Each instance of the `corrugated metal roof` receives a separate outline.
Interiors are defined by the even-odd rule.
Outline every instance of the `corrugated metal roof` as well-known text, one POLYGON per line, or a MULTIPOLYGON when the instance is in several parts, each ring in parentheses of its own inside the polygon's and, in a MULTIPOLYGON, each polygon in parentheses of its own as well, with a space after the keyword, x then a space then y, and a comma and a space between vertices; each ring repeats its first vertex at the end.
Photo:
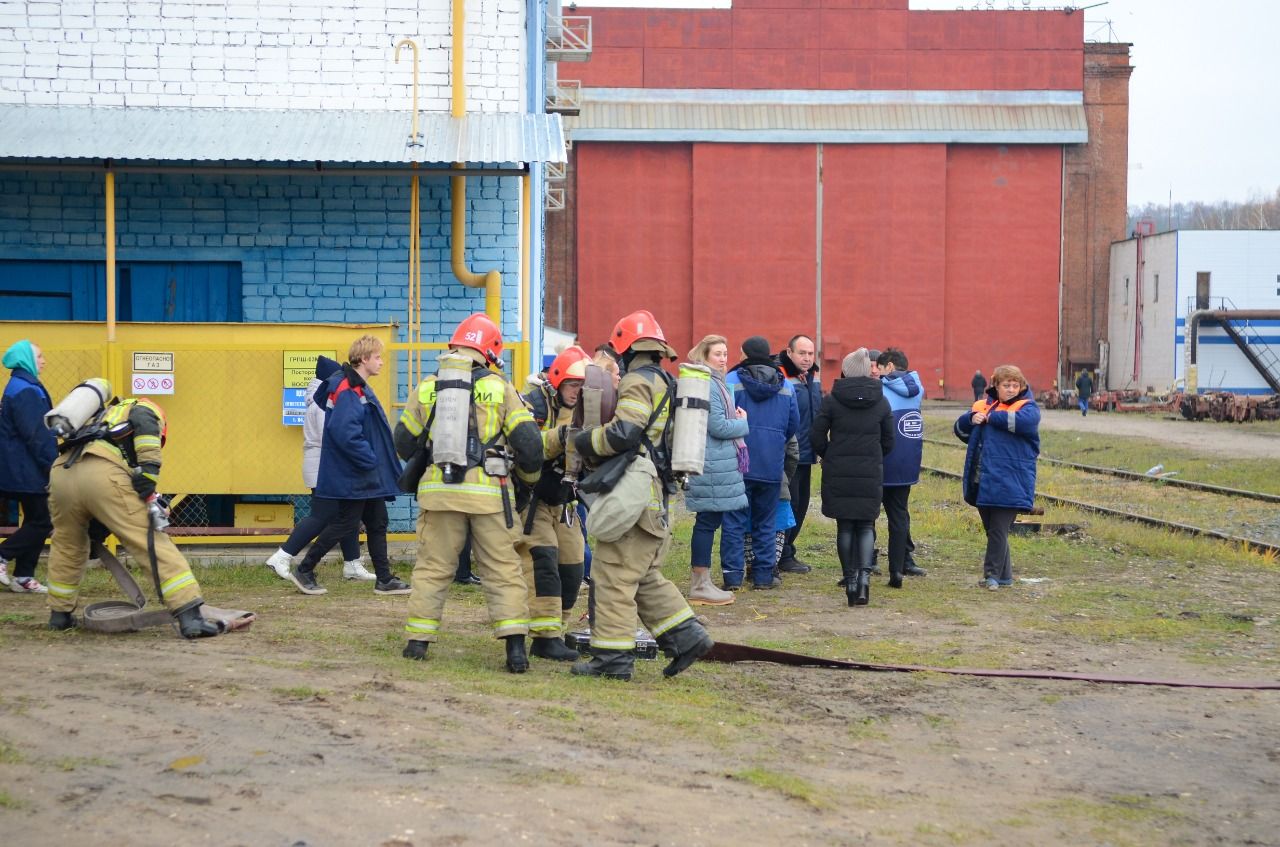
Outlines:
POLYGON ((476 164, 567 161, 560 114, 472 113, 460 119, 441 113, 420 113, 421 146, 410 146, 411 113, 390 111, 223 109, 188 109, 149 107, 96 107, 0 105, 0 158, 114 159, 121 160, 367 163, 393 164, 462 162, 476 164))
POLYGON ((890 142, 1063 144, 1086 142, 1089 137, 1080 92, 1018 92, 1015 98, 1004 92, 845 92, 688 90, 584 89, 580 116, 565 119, 571 140, 652 141, 884 143, 890 142))

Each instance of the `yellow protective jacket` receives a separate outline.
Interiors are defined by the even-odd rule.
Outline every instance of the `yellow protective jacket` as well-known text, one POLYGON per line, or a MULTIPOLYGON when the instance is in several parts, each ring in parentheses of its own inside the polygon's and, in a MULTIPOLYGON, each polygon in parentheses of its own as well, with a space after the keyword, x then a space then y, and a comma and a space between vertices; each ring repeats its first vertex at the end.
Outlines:
MULTIPOLYGON (((472 412, 478 436, 482 443, 493 441, 496 447, 507 447, 514 456, 514 473, 524 484, 531 485, 538 479, 543 463, 542 438, 537 426, 515 387, 497 373, 489 372, 472 381, 472 412)), ((420 480, 417 491, 418 504, 425 510, 456 511, 472 514, 491 514, 503 511, 501 481, 485 472, 482 466, 468 468, 462 482, 449 484, 444 482, 442 469, 432 464, 420 480)), ((436 399, 436 376, 431 376, 421 382, 412 393, 395 429, 394 438, 397 453, 407 461, 431 418, 436 399)), ((508 492, 514 507, 515 493, 513 489, 508 492)), ((471 350, 458 351, 470 356, 471 350)))
MULTIPOLYGON (((665 402, 668 392, 674 392, 674 387, 647 365, 658 367, 658 354, 639 353, 618 386, 618 398, 614 418, 602 425, 585 430, 575 437, 573 444, 589 465, 597 465, 605 458, 638 448, 640 452, 649 455, 643 436, 654 446, 662 444, 675 398, 674 394, 665 402), (646 430, 646 425, 660 403, 662 408, 646 430)), ((660 477, 653 482, 650 505, 638 525, 649 532, 660 536, 666 532, 665 504, 666 500, 664 485, 660 477)), ((670 460, 650 455, 662 475, 662 464, 670 460)))
MULTIPOLYGON (((163 413, 158 406, 145 398, 131 398, 123 401, 107 409, 101 420, 110 429, 126 424, 132 429, 131 442, 138 466, 144 475, 157 482, 162 462, 161 452, 162 436, 166 428, 163 413)), ((87 444, 83 453, 101 456, 128 468, 132 467, 121 446, 107 438, 100 438, 87 444)))

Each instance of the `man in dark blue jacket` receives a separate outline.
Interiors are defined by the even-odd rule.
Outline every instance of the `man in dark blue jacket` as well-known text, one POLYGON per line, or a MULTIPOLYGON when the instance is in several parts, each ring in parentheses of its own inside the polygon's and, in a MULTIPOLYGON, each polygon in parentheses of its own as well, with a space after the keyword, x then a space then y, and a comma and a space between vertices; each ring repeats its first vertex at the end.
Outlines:
MULTIPOLYGON (((795 394, 773 359, 766 338, 753 335, 742 344, 744 359, 727 374, 726 384, 733 389, 736 407, 746 410, 750 429, 746 438, 750 466, 744 477, 748 508, 725 514, 724 525, 743 537, 749 523, 754 557, 752 580, 754 589, 771 589, 781 584, 775 577, 776 554, 775 535, 776 514, 784 472, 786 444, 799 430, 799 416, 795 394)), ((726 582, 725 589, 732 590, 739 587, 726 582)))
POLYGON ((315 402, 327 409, 315 498, 338 501, 333 516, 309 550, 303 561, 292 569, 289 576, 302 593, 312 595, 328 593, 316 580, 315 569, 319 562, 343 536, 365 525, 370 556, 376 571, 375 594, 410 594, 411 587, 391 572, 387 549, 388 512, 385 503, 400 494, 396 483, 401 470, 386 415, 366 379, 379 374, 383 365, 383 343, 375 337, 366 334, 351 344, 348 362, 316 390, 315 402))
POLYGON ((811 445, 809 435, 814 418, 821 406, 823 394, 816 362, 816 352, 813 339, 801 334, 793 337, 786 348, 777 355, 778 364, 796 396, 799 424, 797 432, 799 460, 796 470, 790 479, 790 500, 796 525, 786 531, 785 541, 777 567, 780 572, 807 573, 811 568, 796 558, 795 542, 803 526, 810 501, 812 470, 817 458, 811 445))
POLYGON ((0 491, 19 501, 23 512, 23 521, 18 530, 0 545, 0 584, 17 593, 44 593, 48 590, 34 576, 37 560, 52 529, 48 498, 50 469, 58 454, 55 436, 45 427, 43 417, 51 408, 51 398, 37 377, 45 361, 39 347, 26 339, 12 345, 3 356, 3 366, 12 369, 11 378, 5 387, 0 405, 0 491), (15 566, 12 576, 8 571, 9 561, 15 566))
POLYGON ((922 384, 918 373, 909 370, 907 358, 901 350, 890 347, 877 358, 882 388, 891 408, 895 430, 894 447, 884 458, 882 500, 888 526, 889 587, 901 588, 903 575, 924 576, 928 572, 917 566, 911 556, 912 545, 910 531, 909 499, 912 486, 918 482, 922 458, 923 420, 920 411, 923 398, 922 384))

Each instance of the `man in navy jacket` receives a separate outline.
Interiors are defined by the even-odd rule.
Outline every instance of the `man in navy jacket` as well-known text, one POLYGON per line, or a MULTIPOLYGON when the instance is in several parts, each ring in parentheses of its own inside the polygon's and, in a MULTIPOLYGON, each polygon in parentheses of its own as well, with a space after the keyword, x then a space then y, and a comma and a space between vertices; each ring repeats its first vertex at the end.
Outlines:
POLYGON ((777 567, 780 572, 807 573, 811 568, 796 558, 795 542, 803 526, 810 501, 812 468, 817 461, 809 436, 814 418, 821 406, 823 394, 819 376, 814 341, 806 335, 800 334, 793 337, 786 348, 778 354, 777 361, 796 397, 799 425, 797 436, 799 451, 799 463, 790 480, 790 500, 796 525, 786 531, 785 542, 777 567))
MULTIPOLYGON (((749 504, 746 509, 725 514, 724 523, 743 537, 749 523, 754 557, 752 580, 754 589, 771 589, 781 584, 774 578, 777 558, 775 525, 787 444, 799 429, 799 415, 794 392, 773 360, 767 340, 760 336, 752 336, 742 344, 744 359, 726 376, 726 385, 733 389, 736 407, 746 410, 750 429, 746 438, 750 467, 743 477, 749 504)), ((726 583, 725 588, 731 591, 739 586, 726 583)))

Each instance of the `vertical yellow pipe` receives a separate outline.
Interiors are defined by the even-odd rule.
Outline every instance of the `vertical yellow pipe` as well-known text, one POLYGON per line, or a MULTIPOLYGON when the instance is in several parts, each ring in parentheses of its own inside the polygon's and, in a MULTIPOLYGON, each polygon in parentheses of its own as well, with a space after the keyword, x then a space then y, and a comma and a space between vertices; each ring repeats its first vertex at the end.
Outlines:
POLYGON ((104 195, 106 266, 105 282, 106 290, 107 378, 110 382, 114 391, 121 396, 125 396, 126 392, 122 380, 122 373, 116 335, 116 227, 115 176, 113 171, 109 169, 105 173, 104 195))
POLYGON ((460 118, 466 115, 466 94, 464 84, 464 58, 465 0, 453 0, 452 9, 452 96, 451 113, 454 118, 460 118))
MULTIPOLYGON (((485 311, 489 318, 501 327, 501 273, 495 269, 483 274, 473 273, 465 263, 466 176, 450 177, 451 197, 451 268, 457 279, 468 287, 484 287, 486 291, 485 300, 485 311)), ((466 117, 466 96, 464 70, 465 12, 465 0, 452 0, 452 83, 451 114, 456 119, 466 117)), ((463 168, 466 163, 454 163, 454 168, 463 168)))
POLYGON ((531 238, 532 219, 531 212, 531 195, 532 187, 531 174, 526 172, 521 178, 520 239, 520 312, 524 321, 525 363, 518 376, 533 372, 533 363, 542 361, 539 352, 532 349, 534 311, 532 307, 531 238))

